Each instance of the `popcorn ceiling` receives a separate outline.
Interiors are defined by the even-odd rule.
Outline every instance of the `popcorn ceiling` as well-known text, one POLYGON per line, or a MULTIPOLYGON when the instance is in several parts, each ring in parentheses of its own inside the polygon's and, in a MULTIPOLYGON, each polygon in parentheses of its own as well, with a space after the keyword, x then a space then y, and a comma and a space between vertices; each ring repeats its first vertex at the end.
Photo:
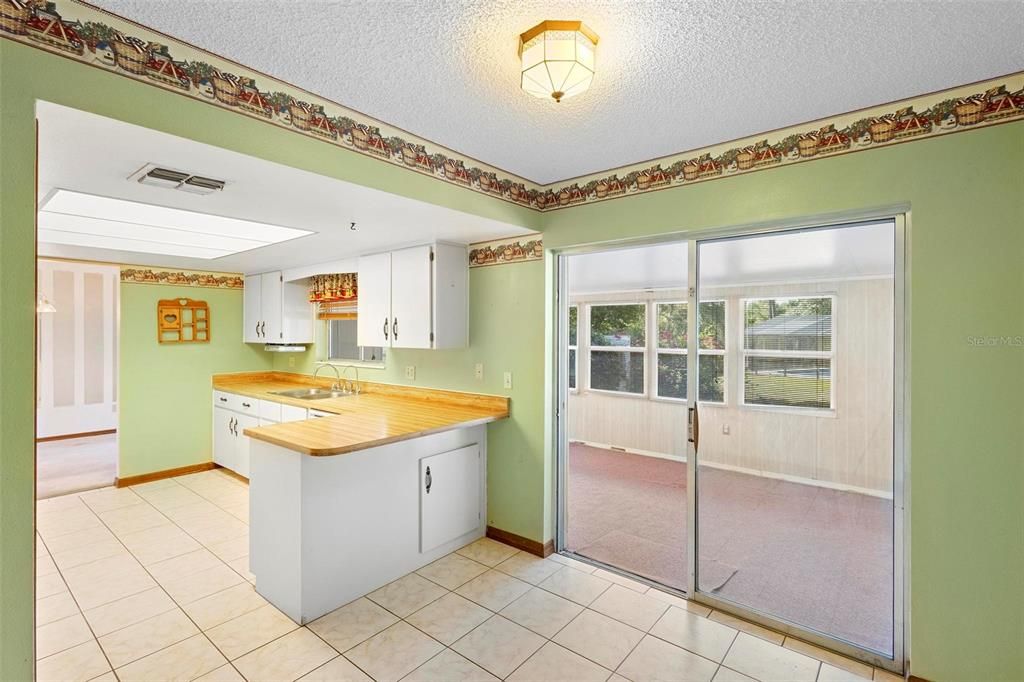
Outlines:
POLYGON ((799 0, 772 2, 745 0, 665 1, 591 0, 421 0, 417 1, 295 0, 92 0, 98 6, 264 72, 450 148, 539 183, 553 182, 1017 71, 1024 62, 1019 26, 1024 25, 1024 3, 978 0, 974 2, 799 0), (600 35, 597 76, 589 92, 558 104, 531 97, 519 89, 518 34, 544 19, 582 19, 600 35))

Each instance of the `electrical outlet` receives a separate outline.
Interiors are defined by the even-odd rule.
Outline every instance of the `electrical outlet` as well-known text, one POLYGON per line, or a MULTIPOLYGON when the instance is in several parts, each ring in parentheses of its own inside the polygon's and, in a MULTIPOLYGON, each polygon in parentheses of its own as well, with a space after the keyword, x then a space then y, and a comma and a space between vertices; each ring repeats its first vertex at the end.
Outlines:
POLYGON ((725 435, 729 435, 730 433, 730 426, 727 424, 722 424, 722 434, 725 435))
POLYGON ((512 372, 506 371, 504 375, 503 385, 505 389, 512 389, 512 372))
POLYGON ((482 380, 484 376, 484 367, 482 363, 477 363, 475 366, 475 380, 482 380))
POLYGON ((295 366, 295 358, 293 357, 289 357, 288 360, 288 367, 290 368, 294 368, 295 366))
POLYGON ((405 378, 408 380, 415 380, 416 376, 416 366, 410 365, 405 367, 405 378))

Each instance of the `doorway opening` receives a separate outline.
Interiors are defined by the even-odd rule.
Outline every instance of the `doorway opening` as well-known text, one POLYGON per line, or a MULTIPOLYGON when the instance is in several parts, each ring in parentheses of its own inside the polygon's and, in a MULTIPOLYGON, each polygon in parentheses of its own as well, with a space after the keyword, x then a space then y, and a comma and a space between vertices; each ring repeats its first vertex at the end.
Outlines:
POLYGON ((724 231, 707 238, 575 250, 559 253, 558 430, 559 438, 558 549, 686 595, 697 601, 891 669, 902 669, 903 661, 903 221, 900 217, 811 227, 724 231))
POLYGON ((117 428, 118 424, 117 393, 118 323, 120 268, 111 265, 40 258, 37 262, 37 449, 37 498, 41 499, 113 485, 117 477, 118 457, 117 428))

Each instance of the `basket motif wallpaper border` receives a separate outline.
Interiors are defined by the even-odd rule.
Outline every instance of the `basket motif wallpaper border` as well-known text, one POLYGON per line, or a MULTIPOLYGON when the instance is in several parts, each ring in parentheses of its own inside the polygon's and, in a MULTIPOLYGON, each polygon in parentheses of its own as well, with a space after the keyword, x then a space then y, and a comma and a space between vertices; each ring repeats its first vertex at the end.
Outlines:
POLYGON ((224 273, 183 270, 148 267, 123 266, 120 271, 120 282, 125 283, 186 287, 232 289, 242 290, 244 286, 244 276, 236 273, 224 273))
POLYGON ((445 182, 540 211, 553 210, 708 181, 1009 122, 1024 120, 1024 72, 802 124, 763 134, 545 185, 541 185, 485 164, 256 71, 77 0, 0 0, 0 36, 221 107, 445 182))
POLYGON ((518 263, 544 259, 543 243, 541 234, 534 234, 482 242, 469 245, 469 268, 518 263))

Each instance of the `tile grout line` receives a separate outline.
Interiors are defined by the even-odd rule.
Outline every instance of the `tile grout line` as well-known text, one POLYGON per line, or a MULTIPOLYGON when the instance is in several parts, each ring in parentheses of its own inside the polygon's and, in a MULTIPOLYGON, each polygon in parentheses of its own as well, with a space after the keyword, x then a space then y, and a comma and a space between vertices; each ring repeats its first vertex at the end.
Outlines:
MULTIPOLYGON (((230 665, 237 671, 233 664, 231 659, 212 641, 206 633, 192 618, 184 609, 182 604, 181 604, 168 593, 164 587, 149 570, 147 566, 143 564, 127 546, 123 542, 116 532, 114 532, 106 522, 95 512, 82 500, 83 504, 88 508, 90 512, 94 514, 102 525, 113 535, 115 539, 138 564, 142 570, 146 572, 149 577, 153 580, 156 585, 168 598, 175 606, 179 610, 184 614, 198 631, 214 648, 228 663, 230 665)), ((142 503, 146 504, 155 511, 166 519, 167 519, 169 523, 177 528, 207 551, 209 551, 205 544, 202 543, 177 524, 174 520, 166 516, 163 511, 157 508, 148 500, 139 495, 133 491, 131 492, 141 499, 142 503)), ((196 635, 190 635, 190 636, 149 653, 139 658, 124 664, 122 667, 126 666, 161 652, 182 642, 195 636, 196 635)), ((106 603, 98 606, 104 606, 107 604, 112 604, 121 599, 136 595, 153 588, 149 587, 131 595, 124 595, 126 596, 106 603)), ((113 634, 113 632, 119 632, 132 626, 138 625, 138 622, 124 627, 106 634, 113 634)), ((111 670, 118 679, 120 679, 116 669, 111 666, 111 670)), ((228 565, 220 559, 220 556, 215 558, 226 566, 228 565)), ((106 653, 101 644, 99 647, 106 657, 106 653)), ((172 610, 162 612, 156 616, 162 615, 168 613, 172 610)), ((122 509, 131 506, 136 506, 134 505, 126 505, 117 509, 122 509)), ((189 488, 186 486, 180 486, 186 489, 189 488)), ((231 570, 235 570, 229 566, 227 567, 231 570)), ((177 557, 169 557, 169 559, 175 558, 177 557)), ((83 618, 84 620, 84 612, 82 612, 83 618)), ((150 529, 141 529, 145 531, 150 529)), ((114 511, 113 509, 106 511, 114 511)), ((149 620, 148 618, 143 620, 149 620)), ((87 618, 86 621, 88 625, 87 618)), ((175 481, 176 485, 177 481, 175 481)), ((98 637, 97 642, 98 644, 98 637)), ((109 657, 108 662, 109 664, 109 657)))
MULTIPOLYGON (((106 661, 110 671, 115 677, 115 679, 120 680, 106 652, 100 644, 94 630, 86 617, 77 598, 71 590, 63 573, 54 560, 54 562, 57 572, 65 586, 70 597, 75 604, 78 610, 78 614, 82 619, 92 636, 92 640, 100 650, 106 661)), ((38 665, 40 660, 44 660, 54 655, 68 651, 78 645, 74 645, 62 650, 49 655, 43 659, 35 659, 33 666, 34 673, 37 674, 38 665)), ((53 560, 45 540, 40 533, 37 540, 42 543, 47 552, 53 560)), ((83 500, 83 505, 85 505, 89 512, 98 517, 93 510, 86 505, 83 500)))

